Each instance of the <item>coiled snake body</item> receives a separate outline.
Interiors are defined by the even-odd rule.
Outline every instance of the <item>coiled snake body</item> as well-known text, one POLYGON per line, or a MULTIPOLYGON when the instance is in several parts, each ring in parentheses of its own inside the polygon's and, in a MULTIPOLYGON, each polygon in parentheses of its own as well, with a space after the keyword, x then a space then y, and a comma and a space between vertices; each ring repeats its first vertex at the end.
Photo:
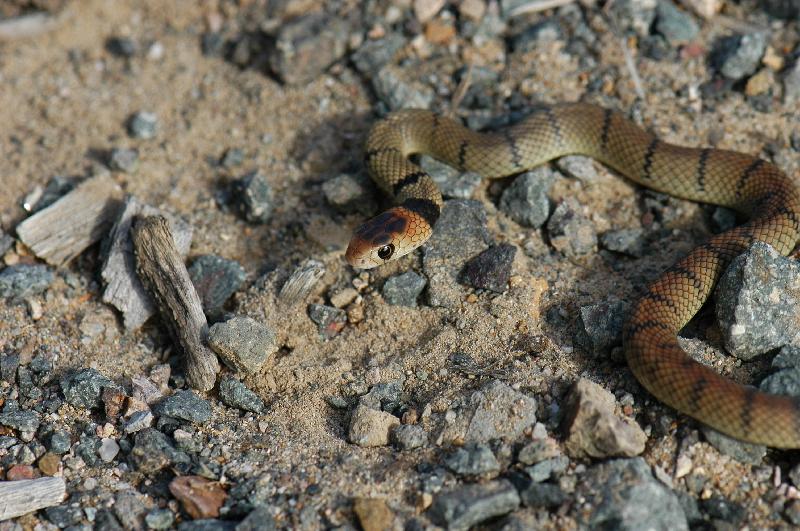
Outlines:
POLYGON ((652 283, 636 304, 624 328, 624 350, 630 368, 642 385, 662 402, 732 437, 775 447, 800 447, 800 401, 789 397, 770 395, 731 381, 690 358, 678 345, 676 335, 700 308, 729 262, 756 241, 764 241, 786 256, 799 239, 800 193, 788 176, 768 162, 741 153, 711 148, 700 149, 683 147, 663 142, 617 113, 585 102, 549 107, 500 132, 476 133, 449 119, 424 110, 402 110, 375 124, 368 137, 365 160, 369 171, 378 186, 393 197, 398 205, 363 224, 355 233, 345 255, 353 267, 370 268, 411 252, 428 238, 442 206, 441 194, 429 175, 408 159, 409 154, 427 153, 457 168, 496 178, 517 173, 570 153, 591 156, 643 186, 683 198, 730 207, 747 215, 750 221, 712 238, 689 253, 652 283))

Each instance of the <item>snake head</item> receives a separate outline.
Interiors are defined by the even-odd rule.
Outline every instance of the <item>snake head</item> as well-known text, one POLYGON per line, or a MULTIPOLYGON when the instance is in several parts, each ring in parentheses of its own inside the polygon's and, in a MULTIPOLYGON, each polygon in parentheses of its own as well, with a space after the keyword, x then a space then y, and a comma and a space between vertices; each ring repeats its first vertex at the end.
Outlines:
POLYGON ((431 232, 431 226, 415 212, 398 205, 369 220, 357 229, 350 241, 345 256, 348 263, 355 268, 364 269, 373 268, 403 256, 409 253, 421 245, 427 239, 431 232))

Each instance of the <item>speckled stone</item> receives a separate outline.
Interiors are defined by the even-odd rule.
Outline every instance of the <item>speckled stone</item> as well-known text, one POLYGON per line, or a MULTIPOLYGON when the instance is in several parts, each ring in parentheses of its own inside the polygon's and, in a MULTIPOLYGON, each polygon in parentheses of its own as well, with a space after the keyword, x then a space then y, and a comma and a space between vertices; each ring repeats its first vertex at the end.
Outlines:
POLYGON ((129 120, 128 129, 131 136, 140 139, 152 139, 156 135, 158 128, 158 118, 154 113, 143 111, 134 114, 129 120))
POLYGON ((382 296, 386 302, 393 305, 412 306, 417 306, 417 299, 424 289, 427 282, 425 278, 413 271, 409 271, 393 276, 386 280, 381 291, 382 296))
POLYGON ((19 264, 6 267, 0 271, 0 297, 17 298, 22 298, 40 294, 45 291, 54 280, 54 273, 47 267, 40 264, 19 264))
POLYGON ((520 498, 514 486, 508 480, 495 480, 488 483, 464 485, 437 495, 427 513, 434 522, 449 529, 466 530, 477 524, 492 518, 509 513, 517 508, 520 504, 520 498))
POLYGON ((67 402, 76 407, 80 407, 89 409, 103 407, 101 397, 104 388, 109 388, 123 392, 122 388, 95 369, 91 368, 85 368, 62 379, 60 383, 63 392, 67 402))
POLYGON ((271 217, 274 207, 274 201, 272 189, 265 175, 258 171, 254 171, 244 176, 235 186, 238 207, 242 215, 248 222, 258 224, 266 223, 271 217))
POLYGON ((536 228, 541 227, 547 220, 550 213, 550 202, 548 195, 550 188, 557 177, 553 171, 546 165, 524 173, 516 178, 502 193, 500 201, 500 209, 520 225, 536 228))
POLYGON ((264 403, 258 395, 249 389, 241 382, 232 378, 223 378, 219 385, 219 392, 220 400, 226 405, 259 414, 264 410, 264 403))
POLYGON ((191 280, 202 301, 204 312, 209 313, 217 312, 229 297, 239 289, 246 278, 246 273, 244 269, 238 262, 215 255, 203 255, 196 258, 188 270, 191 280))
POLYGON ((275 343, 275 334, 265 325, 247 316, 236 316, 224 322, 214 324, 210 327, 207 341, 210 348, 218 354, 224 363, 235 370, 250 374, 258 372, 269 357, 279 348, 275 343))
POLYGON ((476 288, 489 290, 498 293, 506 291, 511 274, 513 262, 517 249, 514 245, 506 243, 490 246, 490 247, 467 262, 461 272, 461 280, 476 288))
POLYGON ((210 403, 196 395, 192 390, 179 390, 172 395, 164 399, 154 406, 153 410, 156 415, 161 416, 166 416, 195 423, 202 423, 208 421, 212 415, 212 411, 210 403))
POLYGON ((736 35, 722 38, 717 41, 710 55, 711 65, 724 77, 733 80, 737 80, 749 76, 755 72, 764 53, 767 43, 767 35, 763 33, 750 33, 752 34, 736 35))

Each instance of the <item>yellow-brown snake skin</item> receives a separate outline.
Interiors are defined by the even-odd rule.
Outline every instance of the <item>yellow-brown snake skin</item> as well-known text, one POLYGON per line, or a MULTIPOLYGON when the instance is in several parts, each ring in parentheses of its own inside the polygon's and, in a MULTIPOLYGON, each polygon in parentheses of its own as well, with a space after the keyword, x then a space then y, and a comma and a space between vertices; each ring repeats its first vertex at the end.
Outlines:
POLYGON ((568 154, 583 154, 597 159, 641 185, 682 198, 728 206, 749 216, 748 222, 713 238, 695 249, 654 281, 636 304, 624 329, 624 349, 630 368, 642 385, 664 403, 726 434, 742 440, 785 448, 800 447, 800 401, 789 397, 769 395, 731 381, 690 358, 678 345, 676 333, 698 312, 730 260, 747 249, 755 241, 767 242, 786 256, 798 240, 800 212, 800 194, 788 176, 768 162, 740 153, 717 149, 686 148, 662 142, 618 113, 591 104, 577 103, 556 106, 537 112, 515 125, 498 132, 476 133, 449 119, 424 110, 402 110, 375 124, 366 142, 366 165, 375 182, 395 199, 397 206, 365 223, 352 238, 345 257, 354 267, 371 268, 410 252, 427 239, 440 212, 442 197, 429 175, 407 157, 413 153, 427 153, 451 165, 492 178, 514 174, 568 154))

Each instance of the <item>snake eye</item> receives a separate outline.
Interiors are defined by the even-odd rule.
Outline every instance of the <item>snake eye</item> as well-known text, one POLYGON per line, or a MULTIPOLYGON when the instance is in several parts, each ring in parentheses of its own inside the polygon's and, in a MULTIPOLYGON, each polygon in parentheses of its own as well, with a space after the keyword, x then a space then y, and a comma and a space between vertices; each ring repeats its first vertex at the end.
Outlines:
POLYGON ((378 256, 383 260, 388 260, 393 254, 395 249, 394 245, 390 243, 390 244, 381 247, 378 251, 378 256))

